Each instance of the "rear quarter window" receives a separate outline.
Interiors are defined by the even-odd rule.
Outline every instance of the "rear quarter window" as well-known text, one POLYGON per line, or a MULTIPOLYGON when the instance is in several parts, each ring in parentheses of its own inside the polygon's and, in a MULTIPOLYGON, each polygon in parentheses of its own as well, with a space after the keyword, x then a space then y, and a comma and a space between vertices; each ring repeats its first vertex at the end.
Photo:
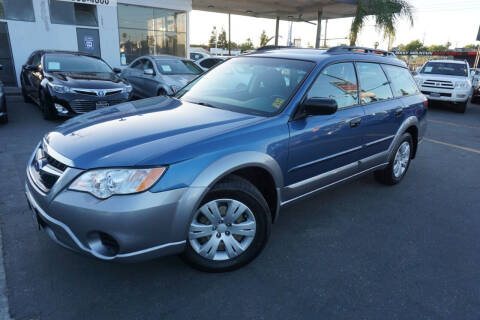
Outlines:
POLYGON ((362 104, 366 104, 380 101, 392 99, 393 95, 389 82, 384 72, 379 64, 375 63, 363 63, 357 63, 358 78, 360 85, 360 96, 362 104))
POLYGON ((383 65, 383 67, 388 76, 390 80, 392 89, 395 97, 399 97, 411 95, 419 93, 418 87, 417 86, 409 71, 407 69, 399 67, 388 65, 383 65))

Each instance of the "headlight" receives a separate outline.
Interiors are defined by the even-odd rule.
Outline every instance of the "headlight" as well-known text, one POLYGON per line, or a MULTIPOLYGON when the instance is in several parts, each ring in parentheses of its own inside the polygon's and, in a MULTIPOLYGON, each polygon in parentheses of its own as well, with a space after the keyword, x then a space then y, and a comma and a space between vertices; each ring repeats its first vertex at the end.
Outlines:
POLYGON ((123 93, 130 93, 132 90, 132 86, 130 85, 126 85, 122 90, 123 93))
POLYGON ((455 87, 460 88, 467 88, 469 87, 469 83, 465 81, 459 81, 455 82, 455 87))
POLYGON ((79 177, 70 185, 69 189, 79 191, 87 192, 97 197, 98 198, 105 199, 113 195, 117 195, 138 193, 147 190, 155 183, 159 180, 166 170, 165 166, 160 168, 128 169, 115 168, 90 170, 84 173, 79 177))
POLYGON ((61 85, 53 84, 49 82, 48 81, 48 86, 54 91, 57 93, 61 93, 59 94, 71 92, 71 89, 69 87, 61 85))

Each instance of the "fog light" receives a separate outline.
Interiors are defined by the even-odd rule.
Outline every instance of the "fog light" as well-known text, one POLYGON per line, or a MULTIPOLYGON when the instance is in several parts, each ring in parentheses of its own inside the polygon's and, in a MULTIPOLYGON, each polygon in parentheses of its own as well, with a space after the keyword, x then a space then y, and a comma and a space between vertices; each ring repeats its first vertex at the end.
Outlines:
POLYGON ((62 105, 54 103, 56 104, 54 105, 58 113, 63 114, 68 114, 68 110, 64 107, 62 105))

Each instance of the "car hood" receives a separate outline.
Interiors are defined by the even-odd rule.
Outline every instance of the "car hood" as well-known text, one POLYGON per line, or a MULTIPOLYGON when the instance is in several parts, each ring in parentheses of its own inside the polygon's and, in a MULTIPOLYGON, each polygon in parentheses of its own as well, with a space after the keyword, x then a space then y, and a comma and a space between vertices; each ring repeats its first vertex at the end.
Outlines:
POLYGON ((423 73, 416 76, 415 78, 419 77, 422 79, 427 80, 425 79, 432 80, 441 80, 446 81, 450 80, 451 81, 468 80, 468 77, 464 76, 458 76, 439 74, 427 74, 423 73))
POLYGON ((164 75, 163 78, 165 82, 169 85, 174 85, 180 88, 185 86, 191 81, 200 75, 188 74, 183 74, 181 75, 164 75))
POLYGON ((148 165, 166 165, 192 158, 200 154, 213 149, 205 150, 205 146, 214 146, 208 143, 221 135, 262 120, 264 117, 250 115, 202 106, 167 97, 156 97, 122 104, 92 112, 70 119, 45 136, 45 141, 49 147, 73 162, 73 166, 84 169, 100 167, 108 167, 148 165))
POLYGON ((80 72, 51 72, 48 76, 55 79, 63 85, 75 88, 103 89, 124 87, 126 84, 125 80, 122 79, 114 73, 104 72, 99 73, 95 72, 82 73, 80 72))

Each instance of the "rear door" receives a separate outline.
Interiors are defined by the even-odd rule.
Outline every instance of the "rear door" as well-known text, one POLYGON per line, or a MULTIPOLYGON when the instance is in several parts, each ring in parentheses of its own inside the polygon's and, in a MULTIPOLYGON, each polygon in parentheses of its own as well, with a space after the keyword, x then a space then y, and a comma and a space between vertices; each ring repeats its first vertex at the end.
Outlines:
POLYGON ((359 102, 357 80, 354 66, 352 62, 343 62, 330 65, 323 69, 308 92, 305 98, 332 98, 336 100, 338 105, 338 110, 334 115, 318 116, 311 116, 306 118, 295 120, 289 122, 290 137, 288 162, 287 185, 282 196, 285 200, 289 200, 356 173, 358 169, 358 162, 361 158, 361 152, 364 133, 364 125, 361 121, 364 115, 363 109, 359 102))
POLYGON ((367 62, 357 62, 356 65, 360 89, 360 99, 365 111, 365 115, 362 120, 365 130, 364 143, 365 147, 362 153, 362 158, 373 157, 372 162, 367 162, 369 167, 385 162, 385 153, 393 140, 395 134, 403 120, 404 116, 404 106, 401 99, 395 98, 388 79, 380 64, 367 62))

